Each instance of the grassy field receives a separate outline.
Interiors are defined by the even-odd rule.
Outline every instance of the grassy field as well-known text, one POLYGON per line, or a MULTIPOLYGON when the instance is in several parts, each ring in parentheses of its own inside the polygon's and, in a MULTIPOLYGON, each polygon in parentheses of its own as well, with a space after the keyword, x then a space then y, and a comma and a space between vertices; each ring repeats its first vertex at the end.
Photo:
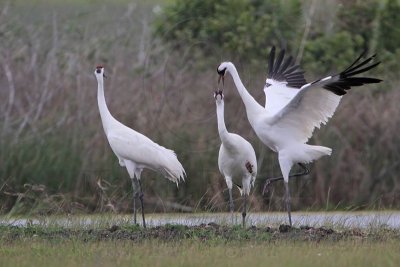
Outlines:
POLYGON ((243 229, 240 225, 231 226, 213 223, 192 226, 167 224, 162 226, 152 227, 146 229, 133 225, 126 221, 115 224, 109 224, 111 218, 107 217, 100 218, 88 225, 83 223, 67 226, 56 224, 33 224, 28 222, 25 226, 0 225, 0 266, 92 266, 224 266, 374 266, 397 266, 400 262, 400 230, 381 226, 363 228, 321 227, 306 226, 290 228, 284 225, 268 226, 253 226, 243 229))
POLYGON ((0 247, 0 266, 9 266, 95 266, 398 266, 400 259, 400 242, 392 240, 387 242, 374 242, 359 240, 352 240, 336 242, 293 242, 289 241, 263 242, 241 242, 201 241, 197 239, 171 242, 152 240, 137 243, 129 240, 119 241, 115 240, 99 241, 86 241, 72 239, 64 240, 45 240, 37 237, 9 242, 5 247, 4 242, 0 247))

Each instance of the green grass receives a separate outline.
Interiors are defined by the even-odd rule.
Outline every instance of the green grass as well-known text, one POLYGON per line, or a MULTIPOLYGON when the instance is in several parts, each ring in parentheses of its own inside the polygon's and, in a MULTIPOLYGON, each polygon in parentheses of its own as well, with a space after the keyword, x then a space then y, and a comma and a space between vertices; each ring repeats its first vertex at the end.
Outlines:
POLYGON ((4 244, 0 247, 0 266, 7 266, 100 266, 396 266, 400 261, 400 243, 395 241, 387 243, 376 243, 356 241, 350 241, 335 243, 324 242, 320 243, 288 242, 262 243, 232 243, 228 244, 192 241, 168 242, 147 241, 140 243, 135 243, 128 241, 118 241, 85 242, 73 240, 57 241, 52 242, 41 240, 18 241, 4 244))
POLYGON ((167 224, 163 226, 144 229, 139 226, 130 224, 128 219, 105 216, 93 216, 90 225, 85 224, 85 217, 80 218, 72 217, 68 227, 60 225, 53 216, 50 221, 35 224, 29 223, 24 228, 0 224, 0 266, 146 266, 294 266, 397 266, 400 261, 400 231, 379 226, 362 229, 355 228, 339 229, 317 228, 305 229, 295 228, 287 232, 274 227, 251 227, 244 229, 240 226, 215 225, 189 226, 167 224))

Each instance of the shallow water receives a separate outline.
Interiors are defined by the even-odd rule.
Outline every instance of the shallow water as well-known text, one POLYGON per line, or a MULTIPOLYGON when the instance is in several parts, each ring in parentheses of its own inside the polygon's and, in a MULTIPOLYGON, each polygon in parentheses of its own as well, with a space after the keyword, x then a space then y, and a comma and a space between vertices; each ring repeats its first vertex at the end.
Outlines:
MULTIPOLYGON (((384 227, 400 229, 400 211, 386 211, 384 212, 296 212, 292 213, 292 219, 294 226, 308 225, 309 226, 319 227, 323 226, 340 228, 342 227, 355 228, 384 227)), ((81 215, 73 216, 52 216, 36 218, 9 218, 5 216, 0 217, 0 224, 7 225, 21 226, 34 225, 50 226, 73 227, 85 227, 89 228, 99 226, 106 226, 116 224, 123 224, 132 223, 132 215, 122 215, 106 214, 104 215, 91 215, 85 216, 81 215)), ((148 226, 153 227, 168 224, 176 224, 192 226, 203 224, 214 223, 227 225, 240 224, 242 219, 240 213, 235 213, 233 217, 228 213, 207 213, 185 214, 146 214, 146 222, 148 226)), ((286 213, 272 212, 274 213, 250 213, 247 217, 247 225, 264 226, 274 226, 288 223, 286 213)), ((141 216, 138 216, 138 223, 141 223, 141 216)))

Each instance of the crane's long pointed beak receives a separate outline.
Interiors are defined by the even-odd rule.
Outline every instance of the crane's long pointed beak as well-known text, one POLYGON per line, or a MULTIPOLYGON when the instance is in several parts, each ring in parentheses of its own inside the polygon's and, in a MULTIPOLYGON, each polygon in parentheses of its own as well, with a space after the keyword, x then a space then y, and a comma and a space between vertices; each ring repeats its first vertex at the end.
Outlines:
POLYGON ((224 87, 224 75, 219 75, 218 82, 218 86, 220 83, 222 79, 222 83, 224 87))

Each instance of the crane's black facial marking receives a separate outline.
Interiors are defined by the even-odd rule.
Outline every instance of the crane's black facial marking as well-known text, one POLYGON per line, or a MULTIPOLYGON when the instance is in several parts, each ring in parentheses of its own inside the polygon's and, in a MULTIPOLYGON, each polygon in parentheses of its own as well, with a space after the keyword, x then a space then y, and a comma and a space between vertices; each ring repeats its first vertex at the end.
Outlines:
MULTIPOLYGON (((99 66, 96 66, 96 73, 100 74, 102 69, 103 69, 105 68, 101 65, 97 65, 99 66)), ((107 78, 107 77, 103 71, 103 77, 106 78, 107 78)))
POLYGON ((101 65, 97 65, 96 68, 96 73, 100 73, 99 74, 101 73, 101 69, 105 68, 101 65))
POLYGON ((214 97, 217 101, 218 99, 218 95, 220 95, 222 101, 223 97, 224 98, 222 90, 216 90, 214 94, 214 97))
POLYGON ((248 161, 245 165, 246 168, 249 172, 251 175, 253 172, 253 165, 248 161))
POLYGON ((217 67, 217 73, 219 74, 218 83, 219 85, 222 78, 222 83, 224 86, 224 77, 226 70, 226 68, 225 68, 222 70, 220 71, 217 67))
POLYGON ((220 76, 224 76, 226 71, 226 68, 225 68, 221 70, 220 71, 217 67, 217 72, 220 76))

